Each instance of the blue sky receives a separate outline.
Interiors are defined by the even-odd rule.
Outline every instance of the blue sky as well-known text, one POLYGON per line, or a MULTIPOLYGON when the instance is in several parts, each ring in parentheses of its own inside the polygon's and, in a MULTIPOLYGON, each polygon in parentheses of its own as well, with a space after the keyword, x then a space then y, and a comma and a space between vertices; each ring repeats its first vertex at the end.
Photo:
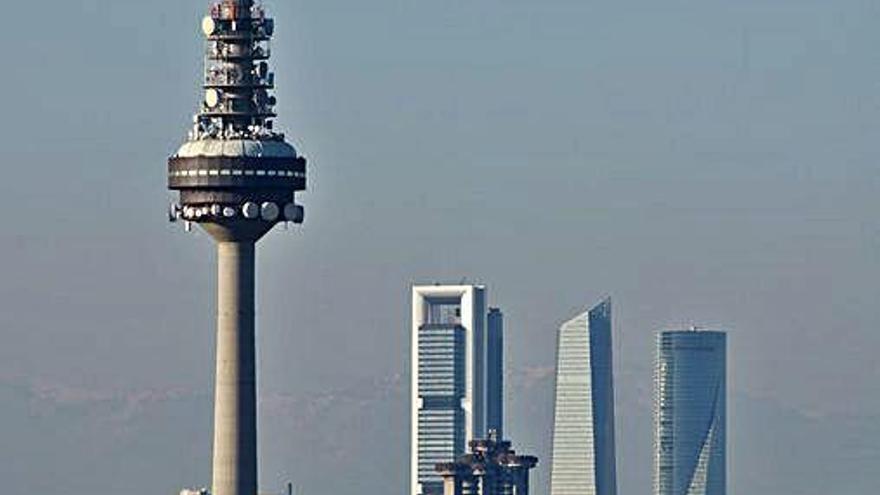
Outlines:
MULTIPOLYGON (((636 396, 649 389, 655 330, 693 324, 730 330, 730 393, 821 421, 880 416, 878 309, 880 234, 876 138, 880 120, 879 5, 868 1, 690 2, 523 1, 433 2, 323 0, 319 2, 266 2, 278 23, 274 52, 281 127, 311 162, 306 226, 291 233, 278 230, 261 243, 259 272, 260 382, 265 394, 310 394, 347 389, 366 376, 380 380, 407 373, 408 286, 415 281, 468 279, 488 284, 491 302, 506 310, 511 374, 552 366, 556 326, 608 293, 615 300, 618 388, 636 396)), ((4 73, 0 199, 7 226, 0 233, 0 374, 12 381, 129 394, 144 390, 209 390, 212 366, 212 257, 209 239, 166 223, 165 160, 182 140, 199 96, 202 42, 198 28, 205 2, 75 0, 67 2, 18 2, 8 6, 2 45, 16 52, 4 73)), ((647 492, 644 457, 650 438, 626 440, 635 475, 621 474, 625 492, 647 492)), ((767 435, 773 426, 743 423, 737 433, 743 440, 767 435)), ((533 438, 523 420, 511 433, 533 438)))

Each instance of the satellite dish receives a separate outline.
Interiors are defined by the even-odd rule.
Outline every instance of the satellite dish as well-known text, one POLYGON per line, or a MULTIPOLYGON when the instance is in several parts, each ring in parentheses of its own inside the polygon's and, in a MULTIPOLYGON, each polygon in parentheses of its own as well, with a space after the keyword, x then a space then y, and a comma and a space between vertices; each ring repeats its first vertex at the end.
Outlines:
POLYGON ((210 108, 216 108, 220 101, 220 93, 215 89, 211 88, 206 91, 205 97, 205 101, 206 105, 210 108))
POLYGON ((203 18, 201 26, 203 32, 206 37, 210 36, 214 34, 216 30, 216 24, 214 20, 211 16, 207 16, 203 18))
POLYGON ((289 203, 285 205, 283 213, 286 220, 291 221, 295 223, 302 223, 304 219, 304 208, 301 206, 293 203, 289 203))
POLYGON ((246 202, 242 207, 242 212, 243 216, 247 219, 255 219, 259 217, 260 213, 260 206, 253 202, 246 202))
POLYGON ((278 205, 272 202, 264 202, 261 206, 261 215, 264 220, 270 221, 274 221, 278 218, 279 214, 279 209, 278 205))

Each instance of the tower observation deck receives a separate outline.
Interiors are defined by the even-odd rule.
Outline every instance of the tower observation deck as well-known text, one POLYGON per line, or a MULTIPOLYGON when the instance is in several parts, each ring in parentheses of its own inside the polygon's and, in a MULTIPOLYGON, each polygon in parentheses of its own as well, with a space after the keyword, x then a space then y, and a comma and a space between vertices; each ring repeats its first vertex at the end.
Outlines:
POLYGON ((253 495, 257 493, 256 374, 255 349, 255 254, 257 241, 280 222, 299 224, 304 221, 304 209, 295 200, 295 194, 306 187, 306 162, 274 127, 276 98, 272 95, 275 78, 269 67, 270 42, 275 26, 262 7, 251 0, 222 0, 212 5, 200 26, 207 40, 202 100, 187 139, 168 161, 168 189, 178 192, 179 199, 170 208, 170 221, 184 221, 188 229, 194 223, 213 237, 217 246, 217 328, 212 487, 212 495, 253 495))
POLYGON ((170 219, 199 224, 215 238, 257 240, 278 222, 303 223, 304 209, 294 201, 295 192, 305 190, 306 162, 274 127, 276 99, 272 94, 275 78, 269 67, 270 43, 274 30, 274 20, 266 16, 264 9, 250 0, 225 0, 213 5, 201 25, 207 39, 206 62, 203 83, 204 95, 187 140, 168 161, 168 188, 179 192, 179 203, 172 206, 170 219))

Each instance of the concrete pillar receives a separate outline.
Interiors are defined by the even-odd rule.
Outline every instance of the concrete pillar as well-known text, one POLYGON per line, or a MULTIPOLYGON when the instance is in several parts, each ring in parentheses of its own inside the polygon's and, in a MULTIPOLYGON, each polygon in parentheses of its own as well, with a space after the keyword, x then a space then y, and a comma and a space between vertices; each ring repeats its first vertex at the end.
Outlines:
POLYGON ((212 495, 257 495, 257 463, 255 339, 255 243, 251 241, 221 241, 217 243, 218 252, 217 303, 217 327, 212 495))

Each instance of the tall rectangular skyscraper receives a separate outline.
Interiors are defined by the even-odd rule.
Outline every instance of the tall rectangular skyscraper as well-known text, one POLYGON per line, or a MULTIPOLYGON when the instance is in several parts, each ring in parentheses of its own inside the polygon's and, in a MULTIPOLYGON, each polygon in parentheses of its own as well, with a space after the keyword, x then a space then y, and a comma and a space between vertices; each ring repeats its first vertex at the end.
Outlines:
POLYGON ((494 430, 499 441, 504 439, 503 432, 503 394, 504 372, 503 331, 503 314, 499 308, 490 308, 487 318, 487 424, 487 432, 494 430))
POLYGON ((717 331, 692 330, 688 331, 663 331, 658 334, 655 374, 654 448, 654 495, 724 495, 726 491, 726 333, 717 331))
POLYGON ((561 326, 558 332, 555 406, 551 474, 551 495, 616 495, 616 474, 615 443, 611 300, 606 299, 588 311, 575 317, 561 326))
POLYGON ((494 347, 500 344, 500 311, 489 318, 493 325, 492 340, 487 342, 487 312, 485 287, 476 285, 426 285, 412 287, 411 454, 411 495, 443 494, 443 480, 435 468, 438 463, 452 462, 465 452, 468 442, 486 436, 487 411, 491 411, 491 423, 499 426, 502 420, 500 400, 502 393, 499 379, 502 353, 494 347))

